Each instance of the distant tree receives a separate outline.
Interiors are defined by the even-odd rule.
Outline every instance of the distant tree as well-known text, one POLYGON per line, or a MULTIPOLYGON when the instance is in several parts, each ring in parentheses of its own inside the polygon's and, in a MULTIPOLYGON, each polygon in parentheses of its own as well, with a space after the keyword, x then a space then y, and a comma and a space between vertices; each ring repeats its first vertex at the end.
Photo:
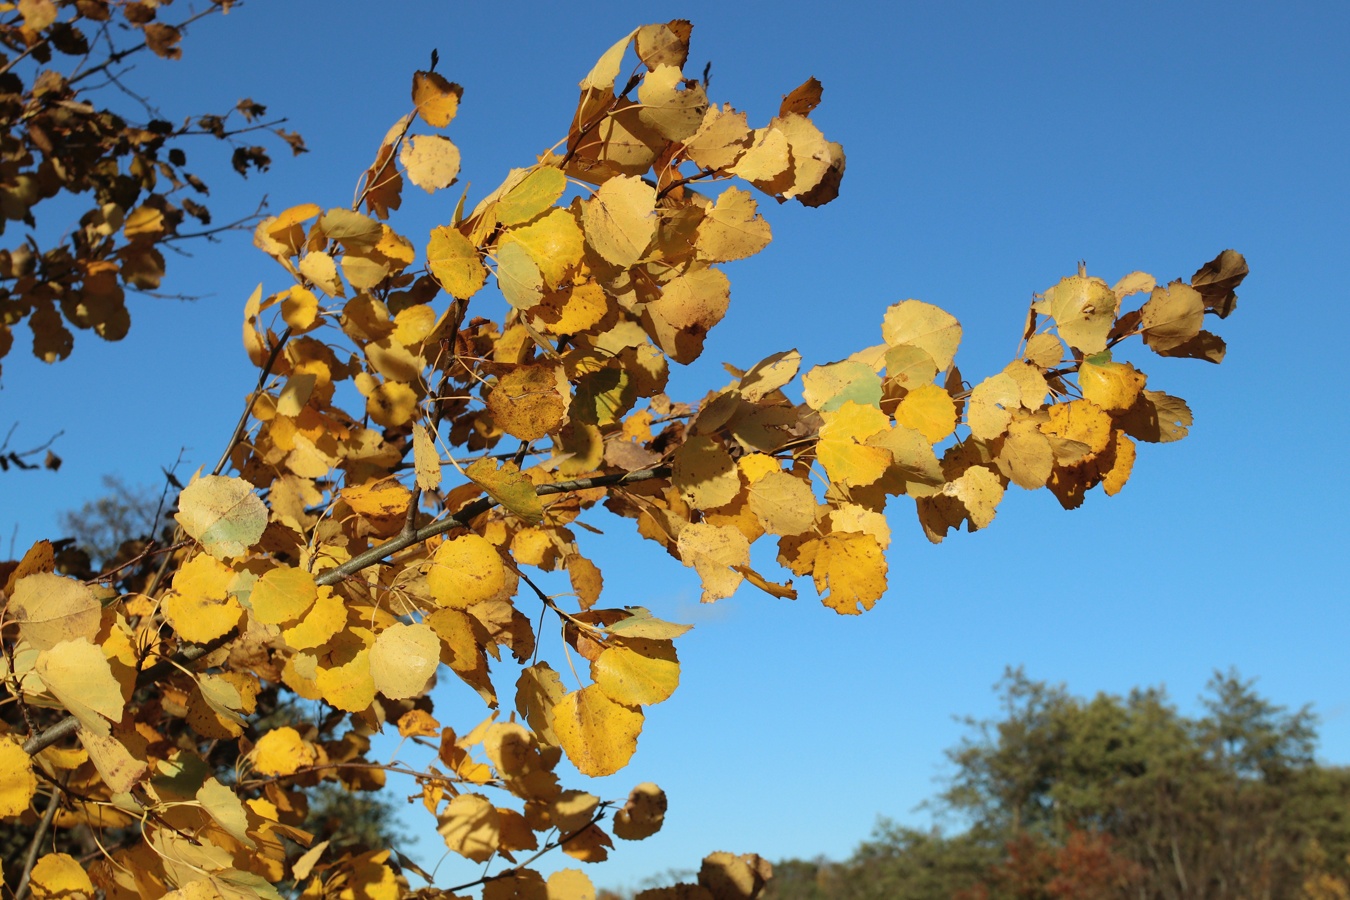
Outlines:
POLYGON ((948 753, 956 770, 937 805, 966 822, 966 830, 950 837, 885 824, 844 863, 779 862, 771 896, 788 899, 893 897, 920 900, 957 897, 963 900, 1270 900, 1350 897, 1350 770, 1316 763, 1316 719, 1307 708, 1290 712, 1267 701, 1235 673, 1215 675, 1200 718, 1183 717, 1160 689, 1135 690, 1125 698, 1102 694, 1088 701, 1014 670, 1002 682, 1003 716, 993 721, 970 721, 971 734, 948 753))

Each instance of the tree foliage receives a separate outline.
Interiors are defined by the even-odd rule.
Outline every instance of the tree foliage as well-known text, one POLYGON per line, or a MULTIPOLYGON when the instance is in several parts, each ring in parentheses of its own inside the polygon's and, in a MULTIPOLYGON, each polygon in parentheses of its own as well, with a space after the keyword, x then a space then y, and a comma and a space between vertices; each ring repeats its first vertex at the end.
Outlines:
MULTIPOLYGON (((258 287, 243 305, 243 342, 259 380, 217 465, 193 478, 177 498, 177 533, 102 572, 83 571, 44 541, 2 570, 9 743, 0 743, 0 812, 33 824, 39 836, 79 829, 99 837, 97 852, 46 854, 28 871, 33 893, 100 889, 111 895, 277 896, 277 884, 294 883, 305 897, 398 897, 417 867, 383 848, 353 852, 306 830, 306 790, 321 783, 378 791, 390 770, 408 773, 448 849, 474 863, 505 863, 451 891, 483 883, 484 896, 588 897, 589 879, 574 869, 543 879, 528 863, 551 848, 590 864, 662 827, 666 795, 649 783, 614 801, 563 784, 555 770, 564 755, 584 776, 611 775, 630 761, 648 713, 679 686, 678 637, 689 629, 636 606, 602 605, 603 573, 585 553, 601 506, 698 574, 707 603, 749 588, 795 599, 792 577, 809 579, 823 603, 844 615, 869 610, 887 590, 888 501, 911 502, 928 540, 989 525, 1008 486, 1047 488, 1069 509, 1097 485, 1113 495, 1128 481, 1138 442, 1165 443, 1186 436, 1192 413, 1120 356, 1135 339, 1158 355, 1220 361, 1224 342, 1201 325, 1232 313, 1246 262, 1228 249, 1184 282, 1133 272, 1112 284, 1080 268, 1037 296, 1026 313, 1019 353, 1001 372, 971 383, 954 365, 962 326, 941 309, 911 298, 884 310, 878 342, 840 361, 804 370, 794 349, 760 360, 692 405, 665 395, 669 365, 692 363, 731 301, 725 265, 761 252, 772 236, 756 197, 817 207, 838 195, 846 157, 810 120, 823 91, 813 78, 790 92, 766 123, 708 99, 706 81, 685 76, 691 25, 679 20, 637 28, 611 46, 585 76, 567 134, 470 206, 466 191, 448 219, 423 238, 394 229, 405 190, 452 188, 461 162, 448 130, 465 92, 432 68, 413 74, 410 109, 385 134, 350 206, 307 202, 263 219, 253 242, 284 270, 284 287, 258 287), (406 740, 395 763, 370 760, 370 735, 389 728, 406 740), (323 715, 282 725, 271 716, 295 697, 318 702, 323 715), (751 545, 774 540, 782 575, 752 567, 751 545), (438 677, 464 683, 445 711, 428 692, 438 677), (535 571, 565 574, 571 591, 552 597, 535 581, 535 571)), ((754 897, 771 873, 759 857, 716 853, 705 860, 695 885, 652 891, 651 896, 754 897)), ((125 279, 130 247, 171 234, 164 198, 127 213, 133 233, 95 244, 125 279)), ((20 285, 42 348, 51 343, 50 279, 20 285)))
POLYGON ((1317 764, 1315 720, 1306 709, 1291 713, 1271 704, 1236 674, 1215 675, 1203 715, 1193 719, 1179 713, 1160 689, 1136 690, 1126 697, 1073 698, 1063 688, 1029 680, 1018 670, 1004 684, 1005 716, 993 722, 971 722, 971 735, 949 753, 956 770, 938 805, 969 826, 951 837, 886 824, 845 863, 778 863, 772 896, 784 898, 851 898, 892 897, 977 900, 1150 898, 1332 898, 1350 893, 1350 822, 1344 813, 1350 797, 1350 771, 1317 764))

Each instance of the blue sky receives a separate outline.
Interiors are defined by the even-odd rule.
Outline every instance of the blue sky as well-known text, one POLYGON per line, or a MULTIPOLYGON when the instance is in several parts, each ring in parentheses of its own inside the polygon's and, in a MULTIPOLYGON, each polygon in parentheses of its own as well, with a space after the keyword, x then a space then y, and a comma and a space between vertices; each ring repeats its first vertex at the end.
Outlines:
MULTIPOLYGON (((1276 703, 1312 706, 1322 717, 1322 753, 1329 762, 1350 763, 1350 659, 1345 652, 1347 478, 1325 455, 1348 439, 1342 388, 1347 310, 1342 268, 1349 236, 1350 7, 1338 3, 938 4, 659 3, 515 4, 253 2, 192 32, 178 64, 143 63, 130 77, 174 118, 255 97, 304 135, 313 152, 243 182, 224 170, 210 177, 217 222, 250 211, 264 191, 275 211, 305 201, 344 206, 386 128, 406 110, 410 77, 438 47, 442 73, 466 86, 460 114, 448 132, 462 150, 471 203, 566 133, 579 81, 602 51, 635 25, 682 16, 695 21, 690 71, 712 60, 711 96, 767 121, 782 94, 814 75, 826 86, 815 120, 849 155, 841 198, 823 209, 766 208, 776 240, 760 257, 729 266, 734 304, 699 362, 678 376, 671 392, 691 400, 724 381, 723 360, 743 367, 790 346, 818 365, 877 342, 884 308, 910 296, 948 308, 966 327, 958 363, 969 381, 999 370, 1015 352, 1028 296, 1072 272, 1080 259, 1109 282, 1134 269, 1185 279, 1226 246, 1242 250, 1251 267, 1236 314, 1216 327, 1230 346, 1223 366, 1137 357, 1155 387, 1186 398, 1196 414, 1191 436, 1176 445, 1144 447, 1126 491, 1065 514, 1050 495, 1012 489, 990 530, 930 547, 905 505, 895 504, 890 594, 863 618, 841 618, 806 596, 792 604, 750 592, 700 608, 696 576, 614 520, 596 520, 612 537, 585 546, 606 571, 606 603, 639 605, 699 626, 679 643, 683 680, 674 698, 652 709, 633 765, 595 790, 611 797, 646 779, 671 794, 666 830, 590 871, 599 884, 630 884, 719 848, 782 856, 846 855, 881 814, 921 826, 948 748, 964 733, 952 716, 997 714, 991 686, 1009 664, 1083 694, 1161 683, 1189 711, 1214 669, 1235 666, 1276 703)), ((117 345, 80 333, 71 360, 50 368, 27 357, 22 337, 4 363, 0 427, 18 420, 20 448, 61 430, 62 471, 4 475, 0 539, 24 547, 55 532, 55 513, 97 495, 104 472, 151 484, 184 446, 189 469, 214 463, 254 378, 238 340, 241 304, 258 282, 280 290, 286 275, 239 235, 171 263, 166 289, 203 296, 195 303, 133 298, 131 335, 117 345)), ((410 203, 393 225, 414 237, 449 219, 459 188, 410 203)), ((480 715, 467 691, 443 688, 443 719, 467 725, 480 715)), ((439 839, 422 818, 421 854, 434 862, 439 839)), ((468 880, 477 870, 446 861, 446 878, 468 880)))

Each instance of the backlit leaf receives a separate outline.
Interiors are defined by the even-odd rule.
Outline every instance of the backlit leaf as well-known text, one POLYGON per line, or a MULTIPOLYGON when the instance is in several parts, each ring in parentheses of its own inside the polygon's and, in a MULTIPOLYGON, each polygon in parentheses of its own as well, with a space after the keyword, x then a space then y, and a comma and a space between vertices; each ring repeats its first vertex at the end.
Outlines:
POLYGON ((410 624, 396 623, 382 630, 377 636, 370 652, 371 675, 377 690, 391 699, 403 699, 421 694, 440 663, 440 640, 428 625, 419 623, 410 624))
POLYGON ((7 738, 0 738, 0 817, 18 816, 29 808, 37 787, 37 779, 33 771, 32 757, 13 741, 7 738))
POLYGON ((591 685, 578 691, 567 694, 556 704, 553 711, 554 727, 563 749, 574 766, 584 775, 596 777, 612 774, 625 766, 635 751, 644 718, 641 710, 617 703, 610 699, 599 685, 591 685))
POLYGON ((522 473, 514 462, 508 460, 499 462, 486 458, 479 458, 465 470, 465 475, 481 487, 495 500, 517 517, 531 524, 537 524, 543 520, 544 512, 541 498, 536 493, 534 483, 522 473))
POLYGON ((425 122, 433 127, 440 128, 447 126, 456 114, 463 90, 459 85, 448 81, 438 73, 425 71, 414 72, 412 88, 412 100, 418 114, 425 122))
POLYGON ((187 533, 202 544, 208 553, 219 559, 243 554, 259 540, 266 525, 268 516, 266 507, 254 493, 251 485, 241 479, 223 476, 208 475, 198 479, 185 488, 179 498, 179 512, 174 516, 187 533))
POLYGON ((630 706, 658 704, 671 696, 678 685, 680 669, 673 644, 669 641, 637 638, 625 638, 622 643, 610 643, 591 664, 591 678, 613 701, 630 706))

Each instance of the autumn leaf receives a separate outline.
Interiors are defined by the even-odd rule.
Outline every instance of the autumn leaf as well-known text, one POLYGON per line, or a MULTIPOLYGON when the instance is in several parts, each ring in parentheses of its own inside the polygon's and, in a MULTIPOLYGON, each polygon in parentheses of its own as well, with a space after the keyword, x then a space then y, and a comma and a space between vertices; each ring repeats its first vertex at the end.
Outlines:
POLYGON ((635 751, 644 718, 641 711, 611 700, 598 684, 565 695, 553 708, 554 728, 569 759, 578 770, 587 776, 596 777, 612 774, 625 766, 635 751))
POLYGON ((217 559, 241 555, 260 539, 267 520, 267 508, 243 479, 222 476, 208 475, 193 481, 179 496, 179 511, 175 517, 184 530, 217 559))
POLYGON ((376 689, 391 699, 398 700, 421 694, 440 663, 440 640, 430 627, 421 623, 408 624, 396 623, 384 629, 377 635, 370 652, 370 670, 376 689))
POLYGON ((527 523, 537 524, 543 521, 544 511, 541 498, 537 495, 534 483, 522 473, 514 462, 508 460, 499 462, 482 457, 470 465, 465 471, 466 476, 481 487, 498 503, 527 523))
POLYGON ((591 664, 591 678, 611 700, 629 706, 651 705, 662 702, 673 694, 679 681, 679 666, 673 644, 669 641, 630 637, 607 646, 591 664))
POLYGON ((0 817, 17 816, 28 809, 37 788, 37 778, 33 771, 32 757, 13 741, 8 739, 0 739, 0 817))

